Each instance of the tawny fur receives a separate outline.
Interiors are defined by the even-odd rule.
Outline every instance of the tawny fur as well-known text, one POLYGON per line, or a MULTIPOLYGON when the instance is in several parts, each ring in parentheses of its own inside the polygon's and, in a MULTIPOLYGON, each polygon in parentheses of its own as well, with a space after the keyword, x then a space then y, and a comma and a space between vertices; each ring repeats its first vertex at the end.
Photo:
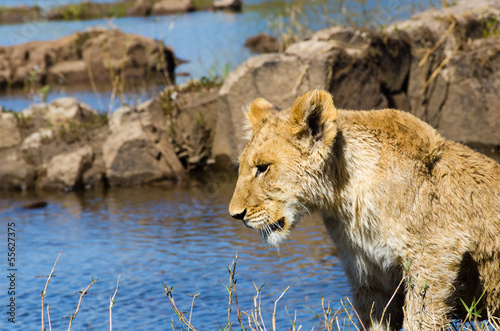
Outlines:
POLYGON ((249 226, 260 230, 262 237, 270 244, 277 245, 287 237, 290 231, 307 212, 318 212, 322 214, 325 226, 336 245, 345 271, 352 287, 354 305, 364 326, 371 329, 397 329, 414 330, 443 328, 451 318, 465 319, 467 313, 461 300, 470 306, 475 300, 483 318, 500 317, 500 167, 498 163, 460 144, 444 139, 430 126, 407 113, 396 110, 356 111, 336 110, 328 93, 314 90, 297 99, 291 108, 280 111, 261 98, 250 105, 248 117, 252 132, 250 140, 240 156, 239 177, 229 210, 234 217, 241 218, 249 226))

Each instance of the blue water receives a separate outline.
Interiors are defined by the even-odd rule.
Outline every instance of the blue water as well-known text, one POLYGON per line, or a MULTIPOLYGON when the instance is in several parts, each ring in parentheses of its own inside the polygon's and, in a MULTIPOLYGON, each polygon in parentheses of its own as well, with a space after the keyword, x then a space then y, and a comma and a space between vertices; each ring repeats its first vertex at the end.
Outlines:
MULTIPOLYGON (((261 32, 273 33, 272 25, 281 19, 287 20, 286 13, 282 9, 270 10, 265 3, 271 0, 246 0, 247 8, 243 13, 211 12, 206 11, 175 15, 92 20, 86 21, 45 21, 11 25, 0 25, 0 46, 9 46, 35 40, 46 40, 57 39, 75 32, 97 27, 117 28, 123 31, 161 40, 174 49, 176 56, 189 62, 178 67, 176 71, 189 73, 191 78, 199 78, 206 76, 223 75, 240 64, 252 55, 243 45, 246 39, 261 32)), ((301 20, 314 31, 333 24, 354 24, 366 26, 379 26, 396 19, 405 19, 414 12, 429 7, 429 1, 413 0, 404 2, 391 0, 343 1, 331 1, 317 0, 318 5, 310 5, 306 16, 301 20), (327 8, 330 15, 319 14, 327 8)), ((108 108, 110 91, 102 91, 97 95, 90 91, 75 90, 70 87, 62 90, 58 87, 52 87, 49 97, 49 101, 63 95, 72 95, 100 110, 108 108)), ((37 100, 36 96, 31 95, 23 91, 0 96, 0 105, 17 111, 24 109, 37 100)), ((149 90, 146 97, 131 90, 127 95, 128 99, 142 101, 152 94, 149 90)), ((185 82, 190 78, 178 77, 177 83, 185 82)), ((22 0, 15 3, 32 4, 31 0, 22 0)), ((46 0, 45 6, 52 0, 46 0)), ((117 101, 114 108, 120 106, 117 101)))
MULTIPOLYGON (((0 222, 1 262, 0 302, 2 307, 8 302, 6 274, 7 240, 7 223, 15 222, 16 233, 16 324, 8 324, 3 308, 0 320, 0 330, 34 330, 40 328, 41 301, 39 293, 44 289, 46 279, 36 276, 48 275, 60 251, 63 251, 48 289, 45 301, 50 307, 52 330, 66 329, 69 321, 61 318, 74 312, 79 298, 78 292, 90 284, 92 277, 99 280, 83 299, 81 310, 73 323, 72 330, 92 329, 97 330, 109 329, 108 305, 116 286, 117 277, 121 275, 113 316, 113 328, 117 330, 168 330, 171 318, 180 326, 161 284, 175 286, 174 297, 179 309, 189 312, 193 293, 201 293, 195 300, 192 322, 200 330, 214 330, 227 322, 227 293, 219 281, 227 285, 229 281, 227 266, 231 263, 238 247, 237 292, 240 308, 249 313, 253 305, 254 283, 259 287, 266 284, 262 290, 262 313, 266 326, 270 329, 274 302, 287 286, 291 286, 277 306, 277 330, 283 330, 291 326, 285 307, 291 315, 297 312, 297 325, 308 331, 320 324, 311 311, 320 312, 322 295, 336 308, 340 308, 340 301, 348 292, 347 283, 322 224, 314 219, 305 220, 294 232, 291 239, 277 251, 262 245, 259 234, 227 216, 227 206, 234 184, 232 180, 228 183, 208 184, 181 184, 172 188, 158 188, 114 189, 106 193, 90 192, 79 194, 48 194, 41 196, 49 203, 46 208, 38 210, 25 210, 18 207, 25 202, 33 200, 36 196, 28 194, 4 194, 0 200, 0 222)), ((238 321, 233 313, 234 327, 238 321)))

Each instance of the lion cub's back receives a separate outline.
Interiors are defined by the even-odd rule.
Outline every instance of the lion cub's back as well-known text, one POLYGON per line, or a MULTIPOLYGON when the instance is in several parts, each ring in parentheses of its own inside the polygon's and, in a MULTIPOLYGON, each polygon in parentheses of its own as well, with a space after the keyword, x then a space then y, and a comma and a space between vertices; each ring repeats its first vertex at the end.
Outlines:
POLYGON ((500 165, 495 161, 459 143, 445 139, 432 127, 409 113, 391 109, 369 111, 350 111, 344 110, 339 112, 339 127, 350 130, 368 132, 385 151, 390 151, 390 156, 411 161, 400 163, 406 165, 411 164, 418 168, 417 174, 433 186, 440 205, 449 208, 451 213, 459 217, 461 211, 468 220, 474 219, 478 224, 486 220, 490 223, 494 224, 497 235, 500 239, 500 165))

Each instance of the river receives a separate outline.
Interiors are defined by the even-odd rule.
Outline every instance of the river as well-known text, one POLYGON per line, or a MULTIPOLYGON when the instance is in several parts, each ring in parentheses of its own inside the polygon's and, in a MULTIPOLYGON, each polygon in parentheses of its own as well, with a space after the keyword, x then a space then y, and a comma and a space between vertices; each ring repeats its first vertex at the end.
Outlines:
MULTIPOLYGON (((277 313, 277 330, 283 330, 291 326, 285 307, 291 315, 297 312, 297 324, 308 330, 319 324, 312 311, 320 314, 322 294, 336 308, 340 308, 340 301, 348 292, 347 282, 322 224, 316 218, 308 218, 293 232, 291 239, 278 250, 269 248, 260 241, 259 234, 227 216, 227 207, 234 185, 234 179, 204 183, 193 181, 168 188, 162 187, 115 189, 105 192, 27 194, 0 194, 1 243, 6 243, 7 223, 15 223, 16 239, 16 296, 17 308, 15 325, 7 325, 4 311, 8 300, 6 282, 1 282, 0 301, 3 305, 0 330, 34 330, 40 327, 41 293, 47 278, 36 277, 49 274, 60 250, 63 251, 48 289, 45 303, 49 305, 53 331, 67 328, 68 320, 60 317, 69 316, 76 308, 80 291, 90 283, 92 278, 100 280, 89 290, 93 295, 84 296, 80 313, 75 319, 72 330, 105 329, 109 326, 108 307, 119 275, 121 275, 113 315, 113 327, 118 330, 168 330, 172 318, 178 323, 170 303, 163 290, 162 282, 169 286, 175 286, 174 297, 180 310, 189 311, 193 294, 200 293, 195 302, 192 319, 194 325, 200 330, 215 330, 227 322, 227 292, 219 282, 229 283, 228 267, 238 249, 238 263, 236 271, 238 300, 242 310, 249 312, 253 306, 254 286, 262 286, 262 312, 266 325, 270 327, 274 302, 289 285, 290 288, 279 302, 277 313), (23 204, 41 197, 49 204, 44 209, 30 210, 19 208, 23 204)), ((4 258, 7 254, 5 244, 2 250, 4 258)))

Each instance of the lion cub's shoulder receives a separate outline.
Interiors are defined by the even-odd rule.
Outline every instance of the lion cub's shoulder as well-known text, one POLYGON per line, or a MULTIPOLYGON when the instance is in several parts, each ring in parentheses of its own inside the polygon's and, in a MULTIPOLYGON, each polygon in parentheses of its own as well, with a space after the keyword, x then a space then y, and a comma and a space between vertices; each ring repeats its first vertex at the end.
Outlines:
POLYGON ((339 110, 338 119, 339 130, 348 131, 354 135, 359 134, 359 135, 368 134, 372 138, 382 145, 392 147, 397 153, 401 153, 414 159, 427 160, 436 156, 447 142, 434 128, 410 114, 403 111, 392 109, 384 109, 380 110, 361 111, 343 110, 339 110))
POLYGON ((448 173, 455 172, 477 172, 493 179, 500 180, 500 165, 493 160, 459 143, 444 138, 434 128, 407 112, 391 109, 361 111, 339 110, 338 123, 340 131, 348 132, 353 137, 367 135, 386 149, 392 150, 392 157, 399 155, 413 159, 429 170, 429 175, 438 175, 431 172, 439 161, 441 170, 448 173))

